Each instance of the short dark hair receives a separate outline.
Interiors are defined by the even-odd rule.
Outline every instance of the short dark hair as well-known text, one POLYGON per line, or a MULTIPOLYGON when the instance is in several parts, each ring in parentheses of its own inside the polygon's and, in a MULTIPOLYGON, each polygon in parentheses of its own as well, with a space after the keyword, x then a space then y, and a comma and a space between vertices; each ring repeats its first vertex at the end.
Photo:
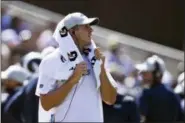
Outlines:
POLYGON ((79 28, 79 25, 76 25, 70 29, 75 30, 79 28))

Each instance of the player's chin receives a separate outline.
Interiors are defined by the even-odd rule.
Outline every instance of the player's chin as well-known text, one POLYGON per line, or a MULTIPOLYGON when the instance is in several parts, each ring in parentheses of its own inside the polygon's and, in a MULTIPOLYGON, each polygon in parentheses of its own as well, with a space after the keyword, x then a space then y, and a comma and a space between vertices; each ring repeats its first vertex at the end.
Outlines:
POLYGON ((91 43, 91 38, 88 38, 86 41, 86 45, 90 45, 91 43))

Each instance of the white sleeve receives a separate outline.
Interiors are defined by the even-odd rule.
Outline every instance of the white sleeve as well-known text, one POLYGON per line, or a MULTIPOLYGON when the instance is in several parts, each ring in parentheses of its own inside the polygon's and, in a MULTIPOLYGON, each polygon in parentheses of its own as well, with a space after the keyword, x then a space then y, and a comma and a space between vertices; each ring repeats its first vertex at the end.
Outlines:
POLYGON ((48 75, 52 73, 51 65, 52 63, 53 58, 52 60, 50 57, 46 57, 46 58, 42 60, 39 66, 39 74, 38 81, 35 94, 38 96, 40 96, 40 94, 46 94, 54 89, 55 89, 56 82, 56 78, 55 80, 52 76, 48 75))
POLYGON ((36 89, 36 93, 34 93, 38 96, 40 96, 40 94, 46 94, 50 91, 56 88, 55 87, 56 80, 45 75, 41 74, 40 73, 38 80, 37 86, 36 89))

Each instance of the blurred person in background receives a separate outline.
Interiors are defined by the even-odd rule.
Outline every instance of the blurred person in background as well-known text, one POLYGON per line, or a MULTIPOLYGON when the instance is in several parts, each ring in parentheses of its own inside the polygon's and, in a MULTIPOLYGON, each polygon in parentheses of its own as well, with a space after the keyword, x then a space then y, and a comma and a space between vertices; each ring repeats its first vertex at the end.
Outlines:
POLYGON ((41 63, 42 57, 41 53, 39 52, 32 51, 23 56, 22 57, 20 61, 20 65, 24 68, 31 74, 37 76, 38 76, 38 72, 40 71, 38 71, 40 63, 41 63))
POLYGON ((138 76, 135 68, 135 64, 133 60, 126 54, 125 53, 123 49, 122 44, 116 41, 112 40, 109 43, 109 51, 105 53, 107 57, 106 62, 106 68, 108 68, 111 73, 111 74, 114 78, 114 79, 118 81, 118 93, 132 93, 131 95, 134 96, 133 93, 135 93, 135 91, 131 91, 140 84, 140 80, 139 76, 138 76))
POLYGON ((25 37, 25 33, 24 32, 26 31, 21 32, 20 35, 16 33, 16 31, 12 29, 7 29, 3 31, 2 32, 1 39, 3 43, 7 45, 9 47, 11 54, 9 64, 11 65, 16 63, 20 61, 20 57, 23 55, 25 55, 28 51, 29 53, 29 49, 31 48, 24 47, 20 45, 25 41, 25 38, 22 37, 25 37))
POLYGON ((9 66, 6 70, 1 72, 1 75, 2 87, 4 91, 4 93, 7 93, 8 95, 6 99, 2 100, 4 102, 1 102, 2 107, 2 111, 4 111, 4 108, 12 96, 23 86, 23 82, 31 75, 24 70, 26 69, 24 69, 18 65, 11 65, 13 66, 9 66))
POLYGON ((21 43, 22 40, 21 39, 19 36, 20 32, 23 30, 29 29, 28 28, 27 23, 22 20, 18 17, 12 17, 11 25, 9 26, 10 27, 3 30, 2 31, 2 37, 1 37, 3 42, 7 43, 12 49, 14 47, 21 43))
POLYGON ((110 69, 112 75, 120 81, 124 80, 124 78, 128 76, 135 70, 133 60, 127 55, 126 55, 122 49, 124 49, 120 46, 122 46, 122 44, 116 41, 112 40, 109 43, 109 51, 105 53, 107 57, 106 62, 106 68, 110 69))
POLYGON ((8 10, 10 9, 6 6, 2 6, 1 9, 1 31, 5 30, 6 29, 10 28, 12 21, 12 17, 13 16, 9 15, 8 10))
POLYGON ((18 45, 21 41, 18 34, 17 34, 15 30, 11 29, 5 29, 7 30, 3 30, 1 34, 1 38, 2 42, 8 45, 9 46, 11 50, 18 45))
MULTIPOLYGON (((163 73, 162 79, 162 83, 168 88, 172 90, 173 90, 173 87, 176 82, 176 81, 172 75, 167 69, 165 66, 165 65, 164 63, 164 67, 165 69, 163 73)), ((162 62, 165 63, 164 61, 162 62)), ((161 60, 162 60, 162 59, 161 58, 161 60)))
POLYGON ((13 50, 13 52, 16 52, 13 54, 20 54, 18 55, 22 56, 32 51, 36 51, 35 50, 32 45, 34 44, 33 39, 33 35, 31 30, 23 30, 19 33, 19 37, 21 41, 20 42, 13 50))
POLYGON ((22 30, 26 30, 30 28, 29 27, 28 23, 23 20, 20 18, 16 16, 12 17, 12 19, 10 29, 16 30, 15 31, 18 35, 22 30))
POLYGON ((115 104, 111 106, 109 105, 104 104, 103 106, 104 112, 104 122, 106 123, 110 123, 114 122, 119 123, 139 123, 140 121, 140 116, 139 109, 136 102, 134 97, 133 95, 129 95, 125 93, 120 93, 118 92, 116 99, 116 100, 115 104))
MULTIPOLYGON (((42 111, 42 119, 46 119, 51 115, 48 115, 47 117, 47 113, 45 113, 43 109, 38 109, 39 102, 39 98, 35 95, 36 85, 37 87, 38 75, 38 67, 43 57, 44 57, 55 50, 53 47, 48 47, 44 49, 42 53, 36 52, 31 52, 25 55, 22 59, 21 64, 23 68, 27 69, 27 73, 28 71, 31 75, 24 83, 24 87, 19 90, 19 91, 15 93, 8 103, 5 109, 5 112, 10 114, 18 121, 22 123, 34 123, 38 122, 38 110, 41 111, 42 111)), ((45 120, 41 120, 43 121, 45 120)))
MULTIPOLYGON (((33 34, 31 30, 22 30, 19 34, 20 39, 22 40, 21 43, 16 46, 12 51, 13 52, 13 56, 16 56, 17 57, 16 62, 21 61, 23 61, 20 59, 24 58, 21 56, 27 56, 25 55, 29 56, 27 55, 34 53, 38 54, 36 56, 40 57, 39 54, 41 53, 38 53, 38 49, 36 47, 34 39, 35 37, 34 32, 33 34)), ((35 55, 30 55, 33 56, 35 55)))
POLYGON ((9 59, 10 61, 11 52, 8 46, 9 45, 7 45, 3 43, 1 43, 1 70, 3 71, 8 68, 8 67, 10 63, 10 62, 9 59))
POLYGON ((178 96, 171 90, 167 88, 163 83, 162 85, 162 77, 165 69, 163 63, 164 65, 164 61, 159 57, 155 55, 154 56, 147 58, 145 62, 141 64, 137 64, 136 67, 139 71, 142 76, 143 82, 143 86, 144 88, 142 93, 139 99, 139 104, 141 116, 141 120, 147 122, 145 123, 158 122, 176 122, 183 121, 183 115, 180 104, 180 100, 178 96))
POLYGON ((114 123, 114 120, 119 122, 120 123, 140 123, 140 116, 139 109, 133 96, 127 95, 122 96, 124 97, 119 96, 118 99, 117 103, 115 103, 119 105, 113 105, 115 106, 113 107, 119 111, 116 116, 113 121, 114 123), (120 103, 121 105, 121 110, 120 110, 119 109, 120 103))
POLYGON ((178 75, 179 75, 184 72, 184 61, 182 61, 178 63, 177 67, 178 71, 178 75))
POLYGON ((177 66, 177 70, 178 70, 176 77, 176 81, 177 79, 176 83, 174 83, 173 87, 175 88, 177 86, 179 78, 178 80, 178 78, 184 74, 184 61, 180 61, 177 66))
MULTIPOLYGON (((173 90, 174 86, 174 85, 176 82, 175 78, 174 77, 167 68, 164 60, 160 57, 161 61, 162 59, 161 63, 164 63, 160 65, 164 68, 162 79, 163 80, 161 80, 164 85, 168 88, 172 90, 173 90)), ((153 54, 150 54, 147 58, 154 56, 156 54, 151 53, 153 54)))
POLYGON ((184 112, 184 99, 185 101, 184 92, 184 72, 182 73, 178 76, 177 83, 176 87, 174 88, 174 92, 180 96, 181 102, 181 106, 184 112))
MULTIPOLYGON (((10 76, 16 77, 21 79, 21 76, 23 80, 24 79, 24 84, 22 79, 21 83, 22 81, 21 85, 24 86, 28 83, 28 79, 32 76, 33 72, 33 71, 37 71, 37 66, 38 68, 40 61, 41 63, 41 53, 39 57, 39 53, 33 52, 29 53, 31 54, 26 55, 23 63, 25 65, 20 64, 16 62, 16 64, 12 65, 4 72, 2 72, 2 76, 4 76, 8 77, 8 76, 12 77, 10 76), (32 71, 31 73, 29 69, 33 70, 32 71), (27 77, 25 78, 24 78, 24 74, 27 77), (36 58, 34 60, 34 54, 36 58)), ((10 111, 11 102, 13 101, 9 102, 11 99, 12 101, 12 97, 17 91, 12 90, 14 91, 13 92, 6 102, 5 101, 6 107, 5 112, 10 112, 9 109, 10 111)), ((19 89, 18 91, 21 90, 23 89, 19 89)), ((15 99, 15 98, 13 99, 14 101, 15 99)), ((4 77, 2 78, 5 79, 4 77)))
POLYGON ((136 85, 137 82, 134 75, 135 70, 133 61, 132 60, 129 56, 125 54, 122 50, 121 44, 115 41, 110 41, 109 44, 109 52, 106 52, 107 57, 106 64, 106 69, 107 67, 110 71, 114 79, 117 80, 117 96, 115 104, 111 106, 107 105, 104 103, 103 102, 104 114, 105 123, 110 122, 130 122, 139 123, 140 120, 138 107, 137 107, 135 99, 135 91, 137 94, 137 90, 135 89, 133 89, 136 85))
POLYGON ((40 35, 37 40, 36 43, 38 50, 41 51, 45 48, 49 46, 56 47, 54 48, 58 47, 58 43, 56 42, 52 36, 55 28, 56 27, 56 23, 52 22, 49 22, 49 23, 45 30, 43 30, 40 34, 40 35))

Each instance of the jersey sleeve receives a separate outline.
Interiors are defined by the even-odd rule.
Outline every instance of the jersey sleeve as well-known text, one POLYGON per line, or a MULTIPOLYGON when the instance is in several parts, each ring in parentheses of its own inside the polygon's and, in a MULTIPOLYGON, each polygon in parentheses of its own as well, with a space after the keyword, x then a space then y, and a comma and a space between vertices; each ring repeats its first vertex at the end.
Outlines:
POLYGON ((38 96, 40 96, 40 94, 46 94, 54 89, 55 89, 56 80, 50 76, 48 75, 47 74, 47 70, 48 72, 50 68, 48 68, 48 66, 52 66, 47 63, 48 62, 42 61, 39 67, 39 74, 38 81, 35 94, 38 96))
POLYGON ((40 74, 39 77, 36 89, 36 95, 39 96, 41 95, 39 94, 46 94, 51 91, 55 88, 55 79, 49 77, 43 74, 40 74))

